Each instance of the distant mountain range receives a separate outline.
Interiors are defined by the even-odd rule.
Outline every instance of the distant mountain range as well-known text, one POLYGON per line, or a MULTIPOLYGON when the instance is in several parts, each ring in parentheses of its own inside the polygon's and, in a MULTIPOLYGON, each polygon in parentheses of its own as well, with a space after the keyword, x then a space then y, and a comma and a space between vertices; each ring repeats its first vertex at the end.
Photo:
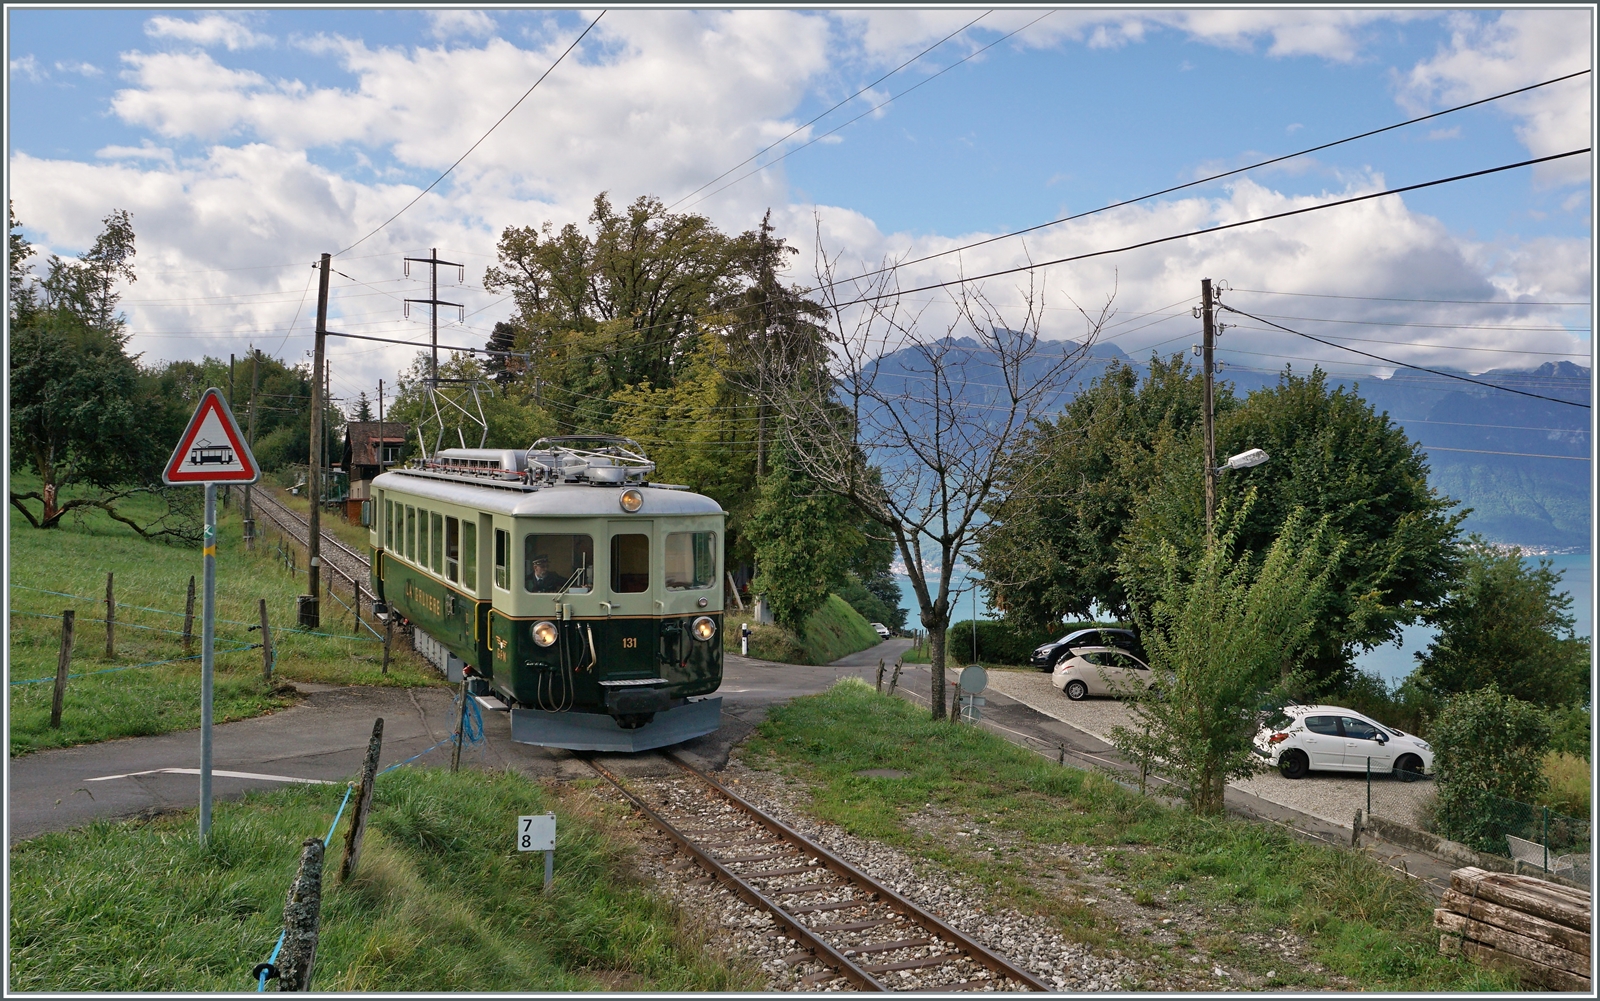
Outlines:
MULTIPOLYGON (((1428 451, 1431 484, 1470 511, 1462 527, 1497 542, 1548 551, 1589 552, 1591 511, 1589 409, 1487 388, 1425 372, 1402 369, 1389 379, 1329 380, 1355 390, 1381 413, 1385 413, 1428 451)), ((1496 369, 1470 378, 1545 396, 1588 404, 1592 370, 1563 361, 1530 370, 1496 369)), ((1115 344, 1093 344, 1089 359, 1065 391, 1063 401, 1099 377, 1114 359, 1143 371, 1147 365, 1128 356, 1115 344)), ((998 382, 990 355, 974 340, 962 339, 952 342, 968 353, 966 377, 977 388, 998 382)), ((1219 381, 1232 383, 1237 396, 1278 384, 1278 374, 1227 367, 1219 375, 1219 381)), ((906 371, 908 391, 916 388, 917 358, 904 350, 884 359, 884 372, 906 371)), ((995 392, 978 388, 973 397, 995 392)), ((1440 368, 1466 377, 1469 372, 1440 368)))

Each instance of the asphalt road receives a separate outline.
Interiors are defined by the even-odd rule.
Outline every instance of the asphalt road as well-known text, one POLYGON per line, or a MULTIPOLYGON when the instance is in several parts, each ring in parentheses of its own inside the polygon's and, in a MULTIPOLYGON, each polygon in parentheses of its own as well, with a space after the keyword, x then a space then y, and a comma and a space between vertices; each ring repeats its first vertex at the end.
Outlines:
MULTIPOLYGON (((419 764, 443 765, 452 751, 446 740, 456 727, 451 694, 443 689, 397 689, 300 685, 305 700, 284 711, 214 727, 213 794, 222 800, 285 782, 346 782, 358 773, 375 717, 385 718, 382 767, 426 751, 419 764)), ((189 730, 158 736, 126 739, 34 753, 9 762, 8 803, 10 843, 105 818, 128 817, 196 807, 198 800, 199 731, 189 730)), ((683 744, 682 750, 708 767, 725 765, 729 750, 763 720, 767 705, 826 689, 842 676, 873 676, 879 656, 892 660, 910 641, 891 640, 828 666, 785 665, 727 655, 722 689, 724 724, 719 732, 683 744)), ((569 752, 512 743, 507 712, 484 712, 485 742, 463 749, 464 767, 513 768, 535 777, 591 775, 581 759, 569 752)))

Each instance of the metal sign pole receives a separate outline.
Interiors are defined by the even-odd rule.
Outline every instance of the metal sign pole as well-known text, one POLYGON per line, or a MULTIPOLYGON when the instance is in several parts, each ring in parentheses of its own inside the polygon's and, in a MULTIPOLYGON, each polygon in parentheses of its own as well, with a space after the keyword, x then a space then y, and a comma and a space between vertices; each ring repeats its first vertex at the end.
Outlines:
POLYGON ((211 824, 213 747, 212 740, 216 561, 216 508, 217 488, 215 483, 206 483, 204 501, 202 656, 201 701, 201 743, 199 833, 202 841, 206 839, 211 824))

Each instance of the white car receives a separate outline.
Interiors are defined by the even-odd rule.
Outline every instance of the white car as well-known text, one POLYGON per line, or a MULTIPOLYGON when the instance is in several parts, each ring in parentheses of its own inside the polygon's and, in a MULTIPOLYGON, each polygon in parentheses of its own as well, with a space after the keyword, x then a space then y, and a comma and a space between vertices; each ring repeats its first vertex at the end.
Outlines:
POLYGON ((1125 695, 1148 688, 1154 683, 1149 666, 1126 651, 1112 647, 1099 646, 1076 648, 1057 663, 1052 672, 1051 684, 1075 702, 1091 695, 1125 695))
POLYGON ((1311 771, 1368 772, 1383 773, 1407 780, 1433 772, 1433 753, 1430 745, 1416 736, 1378 723, 1352 710, 1339 706, 1317 705, 1313 706, 1289 706, 1254 738, 1255 753, 1277 767, 1284 778, 1299 779, 1311 771))
POLYGON ((881 623, 873 622, 868 625, 879 635, 881 639, 888 639, 891 635, 891 631, 888 627, 881 623))

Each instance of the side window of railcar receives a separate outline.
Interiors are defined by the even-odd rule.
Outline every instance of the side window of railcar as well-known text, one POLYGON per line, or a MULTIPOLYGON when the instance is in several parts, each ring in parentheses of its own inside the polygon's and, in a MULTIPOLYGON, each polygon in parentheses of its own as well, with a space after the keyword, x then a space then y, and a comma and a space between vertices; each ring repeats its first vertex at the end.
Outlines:
POLYGON ((458 519, 453 517, 446 517, 444 522, 445 526, 444 539, 444 557, 445 575, 450 581, 455 582, 459 581, 460 538, 460 524, 458 519))
POLYGON ((494 535, 495 544, 494 561, 494 585, 500 589, 509 590, 510 535, 507 531, 496 529, 494 535))
POLYGON ((384 536, 385 548, 392 553, 394 549, 394 527, 393 523, 394 511, 394 505, 392 501, 384 500, 384 536))
POLYGON ((414 563, 416 558, 416 512, 413 506, 405 506, 405 532, 404 555, 407 560, 414 563))
POLYGON ((430 535, 431 551, 431 567, 434 573, 443 575, 443 515, 438 513, 431 513, 430 535))
POLYGON ((477 555, 476 524, 470 520, 465 520, 462 526, 462 581, 470 591, 475 593, 479 586, 477 575, 477 555))
POLYGON ((665 583, 668 590, 701 589, 710 587, 716 582, 716 532, 675 532, 667 534, 665 542, 665 583))
POLYGON ((554 593, 565 589, 570 593, 588 593, 592 587, 593 563, 593 539, 590 535, 567 534, 531 534, 525 537, 524 556, 525 590, 531 593, 554 593))
POLYGON ((611 591, 618 594, 646 592, 649 588, 649 536, 644 534, 618 534, 611 537, 611 591))
POLYGON ((426 509, 418 508, 418 550, 416 562, 420 567, 427 568, 429 563, 429 513, 426 509))

